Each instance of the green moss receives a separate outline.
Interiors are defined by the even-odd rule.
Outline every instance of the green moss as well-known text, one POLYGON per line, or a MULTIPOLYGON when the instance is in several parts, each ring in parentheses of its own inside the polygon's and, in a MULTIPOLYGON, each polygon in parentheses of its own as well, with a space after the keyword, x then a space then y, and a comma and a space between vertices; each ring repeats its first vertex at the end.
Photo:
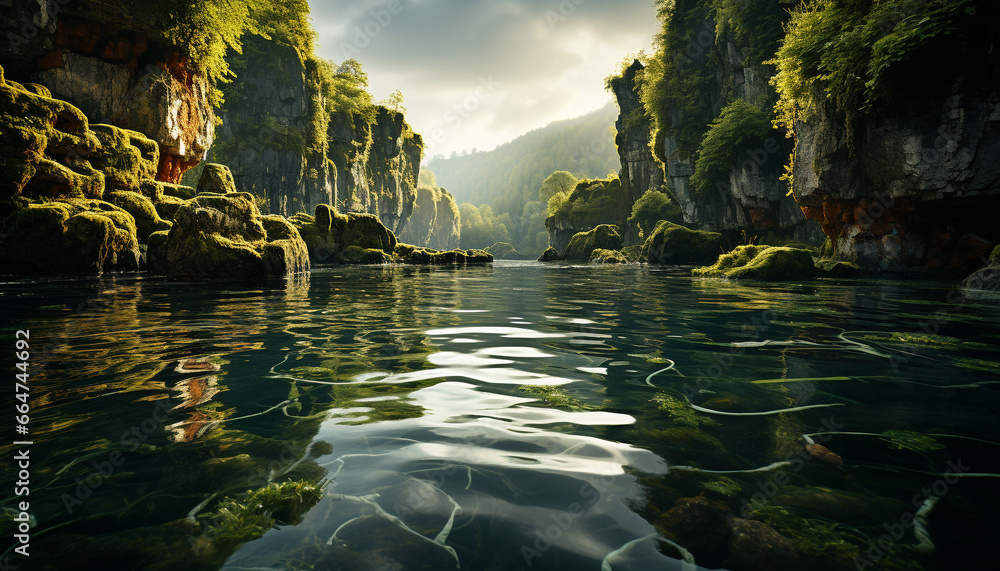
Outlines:
POLYGON ((813 277, 817 272, 810 252, 783 247, 761 246, 747 245, 739 247, 727 254, 723 254, 713 266, 693 269, 693 274, 697 276, 718 277, 733 279, 790 280, 813 277))
POLYGON ((994 248, 989 257, 989 264, 1000 264, 1000 245, 994 248))
POLYGON ((723 242, 722 236, 718 233, 694 230, 668 221, 661 221, 656 226, 654 230, 644 243, 640 255, 640 259, 652 264, 668 264, 677 265, 701 263, 707 263, 716 258, 722 250, 723 242))
POLYGON ((203 166, 202 174, 199 180, 197 189, 198 193, 228 194, 237 192, 236 186, 231 172, 228 166, 215 163, 208 163, 203 166))
POLYGON ((326 204, 316 206, 314 217, 300 212, 292 217, 291 221, 297 228, 306 244, 313 263, 360 263, 357 258, 359 251, 377 250, 390 255, 398 245, 395 235, 379 221, 375 215, 355 213, 342 214, 326 204), (347 250, 355 248, 348 257, 347 250))
POLYGON ((734 480, 726 477, 719 478, 721 479, 708 482, 702 482, 701 487, 708 491, 726 497, 732 497, 736 496, 742 492, 742 486, 734 480))
POLYGON ((161 199, 155 203, 155 207, 159 216, 163 219, 168 220, 172 220, 174 219, 179 208, 187 204, 190 201, 168 195, 164 195, 161 199))
POLYGON ((91 157, 91 164, 105 175, 105 191, 122 190, 139 192, 142 180, 155 180, 159 161, 159 148, 155 141, 138 132, 124 129, 109 125, 91 125, 90 129, 96 136, 100 144, 91 157))
POLYGON ((579 181, 572 191, 567 196, 559 193, 550 199, 545 224, 549 230, 562 226, 577 229, 590 229, 600 225, 614 224, 620 228, 625 226, 631 213, 631 199, 616 176, 608 179, 579 181))
POLYGON ((591 254, 589 261, 589 263, 596 264, 625 264, 629 263, 629 259, 620 251, 603 249, 595 249, 591 254))
POLYGON ((511 244, 506 242, 497 242, 485 250, 491 254, 496 259, 524 260, 530 258, 517 251, 515 247, 511 244))
POLYGON ((548 247, 540 256, 537 261, 546 262, 550 262, 563 260, 563 257, 559 253, 554 247, 548 247))
POLYGON ((572 237, 567 248, 564 256, 566 260, 575 261, 589 261, 592 253, 597 249, 612 250, 620 250, 623 245, 622 238, 616 225, 602 224, 587 232, 580 232, 572 237))
POLYGON ((861 268, 856 264, 849 262, 834 260, 826 260, 818 260, 815 265, 821 272, 830 277, 854 277, 861 274, 861 268))
POLYGON ((17 211, 9 222, 10 232, 0 253, 1 266, 7 273, 51 274, 100 273, 106 271, 132 271, 138 269, 139 251, 134 219, 131 215, 111 204, 96 200, 64 199, 59 201, 31 204, 17 211))
POLYGON ((150 234, 170 229, 171 223, 162 219, 151 201, 143 195, 136 192, 122 191, 117 191, 106 194, 105 198, 108 202, 121 208, 133 216, 135 221, 138 239, 142 242, 146 242, 150 234))

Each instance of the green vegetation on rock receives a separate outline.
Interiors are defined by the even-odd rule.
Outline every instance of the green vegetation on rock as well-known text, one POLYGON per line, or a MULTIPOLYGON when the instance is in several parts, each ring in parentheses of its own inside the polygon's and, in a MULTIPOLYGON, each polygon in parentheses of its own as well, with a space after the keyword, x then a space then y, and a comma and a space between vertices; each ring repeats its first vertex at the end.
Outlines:
POLYGON ((657 190, 648 190, 634 204, 628 222, 638 225, 644 236, 648 237, 653 231, 659 221, 664 220, 676 223, 683 222, 683 217, 680 207, 672 200, 667 193, 657 190))
POLYGON ((698 155, 690 181, 696 193, 705 193, 719 184, 728 184, 731 167, 737 163, 739 151, 748 142, 761 142, 772 129, 769 114, 741 99, 736 99, 722 110, 720 114, 709 126, 699 146, 698 155))
POLYGON ((597 250, 620 250, 622 246, 622 239, 617 226, 602 224, 587 232, 579 232, 571 239, 564 255, 565 259, 571 261, 589 261, 593 252, 597 250))
POLYGON ((646 240, 642 247, 640 259, 652 264, 665 264, 676 265, 708 263, 716 258, 722 252, 723 242, 722 236, 718 233, 694 230, 668 221, 660 221, 646 240))
POLYGON ((605 249, 595 249, 591 254, 589 261, 589 263, 596 264, 626 264, 631 261, 620 251, 605 249))
POLYGON ((817 272, 810 252, 784 247, 747 245, 738 247, 731 252, 721 255, 713 266, 693 269, 693 274, 697 276, 718 277, 733 279, 792 280, 813 277, 817 272))

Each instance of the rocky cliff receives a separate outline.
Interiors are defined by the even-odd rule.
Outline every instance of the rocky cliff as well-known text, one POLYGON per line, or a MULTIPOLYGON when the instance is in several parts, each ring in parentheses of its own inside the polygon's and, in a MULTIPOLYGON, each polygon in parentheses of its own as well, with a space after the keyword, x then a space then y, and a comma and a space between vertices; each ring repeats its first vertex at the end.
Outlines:
POLYGON ((398 236, 401 241, 419 246, 442 250, 451 250, 459 247, 461 227, 461 222, 458 206, 453 196, 443 188, 420 187, 417 191, 417 198, 408 222, 398 236))
POLYGON ((660 190, 664 183, 664 173, 663 164, 656 160, 650 150, 651 122, 636 91, 636 75, 645 68, 639 60, 635 60, 624 72, 622 76, 611 80, 609 85, 616 98, 620 113, 615 125, 616 131, 615 141, 621 164, 620 178, 622 186, 634 204, 647 190, 660 190))
POLYGON ((9 41, 0 42, 0 60, 11 78, 46 86, 54 96, 72 103, 95 122, 112 124, 140 132, 153 139, 159 147, 158 180, 177 183, 183 172, 200 161, 214 139, 215 118, 209 99, 209 87, 206 78, 191 71, 184 52, 164 37, 163 26, 141 2, 23 0, 9 1, 0 3, 6 13, 0 21, 0 34, 9 41))
POLYGON ((222 121, 217 143, 212 149, 211 158, 230 165, 240 188, 267 198, 271 212, 287 215, 313 211, 317 204, 330 204, 342 210, 376 214, 391 230, 400 231, 412 212, 423 148, 420 136, 414 133, 401 114, 383 107, 372 108, 369 116, 337 111, 323 85, 321 64, 312 56, 280 41, 252 38, 245 41, 244 54, 233 62, 238 77, 225 88, 226 103, 220 114, 222 121))
MULTIPOLYGON (((663 171, 666 188, 682 210, 685 224, 777 240, 818 241, 823 236, 818 226, 804 216, 788 193, 788 186, 781 178, 792 147, 783 130, 772 129, 767 118, 776 98, 769 81, 774 71, 762 62, 759 33, 738 33, 732 24, 717 24, 716 5, 705 0, 679 4, 667 13, 661 52, 655 55, 655 75, 641 74, 642 64, 635 61, 612 85, 622 111, 618 135, 624 182, 627 174, 631 186, 656 184, 657 170, 643 154, 641 143, 650 128, 648 118, 641 118, 636 103, 634 81, 639 81, 647 116, 653 119, 653 135, 645 138, 663 171)), ((769 25, 780 30, 780 21, 769 25)))

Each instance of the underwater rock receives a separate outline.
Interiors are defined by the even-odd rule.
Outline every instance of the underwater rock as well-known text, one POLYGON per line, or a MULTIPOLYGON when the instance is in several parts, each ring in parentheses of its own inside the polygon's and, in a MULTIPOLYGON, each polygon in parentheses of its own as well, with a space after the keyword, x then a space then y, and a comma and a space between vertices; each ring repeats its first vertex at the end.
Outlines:
POLYGON ((619 251, 603 249, 596 249, 591 254, 589 263, 596 264, 626 264, 630 262, 623 253, 619 251))
POLYGON ((98 200, 76 199, 61 199, 57 201, 30 205, 18 211, 8 219, 9 235, 0 242, 0 266, 5 273, 48 274, 100 273, 107 271, 134 271, 139 269, 140 253, 135 220, 129 213, 109 203, 98 200))
POLYGON ((620 250, 624 244, 617 225, 602 224, 587 232, 581 232, 574 235, 567 246, 564 258, 571 261, 588 261, 594 251, 599 249, 610 250, 620 250))
POLYGON ((783 247, 746 245, 737 248, 729 253, 721 255, 713 266, 693 269, 694 276, 719 277, 735 279, 786 280, 802 279, 815 276, 817 271, 809 251, 783 247))
POLYGON ((711 263, 723 250, 723 239, 720 233, 692 230, 684 226, 667 221, 660 221, 643 245, 640 255, 640 259, 651 264, 666 264, 675 265, 711 263))
POLYGON ((729 523, 727 519, 729 510, 724 504, 701 497, 678 499, 672 508, 663 514, 656 522, 666 536, 688 549, 697 556, 701 553, 716 552, 724 549, 731 532, 729 523))
POLYGON ((898 518, 898 514, 906 512, 908 508, 906 503, 878 496, 815 486, 800 488, 786 486, 784 492, 774 498, 772 502, 776 505, 800 509, 823 517, 850 525, 866 525, 877 524, 892 518, 898 518))
POLYGON ((170 279, 193 280, 218 279, 233 279, 253 281, 285 277, 309 270, 309 258, 306 246, 295 227, 279 217, 262 217, 253 201, 252 196, 246 193, 216 194, 204 193, 187 202, 177 210, 173 226, 164 241, 155 234, 151 236, 151 246, 163 249, 150 255, 151 270, 165 273, 170 279))
POLYGON ((559 254, 557 250, 553 247, 548 247, 541 255, 537 260, 541 262, 550 262, 564 260, 559 254))
POLYGON ((732 534, 730 549, 735 559, 744 565, 746 569, 757 571, 777 571, 798 569, 799 556, 791 541, 761 521, 743 519, 733 517, 728 521, 732 534))
POLYGON ((237 192, 235 182, 232 174, 228 166, 215 163, 206 163, 203 168, 197 189, 198 193, 228 194, 237 192))
POLYGON ((843 462, 841 457, 824 446, 819 444, 808 444, 805 449, 808 454, 825 462, 837 465, 842 465, 843 462))

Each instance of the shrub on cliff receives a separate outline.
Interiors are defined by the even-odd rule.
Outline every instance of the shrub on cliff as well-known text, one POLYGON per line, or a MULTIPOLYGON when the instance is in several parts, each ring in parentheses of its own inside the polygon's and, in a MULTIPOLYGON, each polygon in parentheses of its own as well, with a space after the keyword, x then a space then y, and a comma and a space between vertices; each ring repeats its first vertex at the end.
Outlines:
POLYGON ((631 212, 631 201, 617 177, 611 177, 606 179, 592 180, 587 179, 580 181, 562 201, 562 194, 557 194, 550 200, 546 227, 550 230, 558 225, 565 225, 575 229, 590 229, 602 224, 614 224, 619 227, 624 227, 631 212))
POLYGON ((628 222, 637 224, 645 236, 649 235, 653 230, 658 222, 662 220, 667 220, 678 223, 682 221, 682 214, 679 206, 671 200, 667 194, 658 190, 648 190, 634 204, 628 222))
POLYGON ((742 148, 746 141, 761 140, 767 136, 771 129, 770 115, 741 99, 736 99, 722 110, 719 116, 710 124, 698 149, 698 156, 690 182, 696 193, 705 193, 719 184, 728 182, 731 166, 737 162, 738 149, 742 148))

